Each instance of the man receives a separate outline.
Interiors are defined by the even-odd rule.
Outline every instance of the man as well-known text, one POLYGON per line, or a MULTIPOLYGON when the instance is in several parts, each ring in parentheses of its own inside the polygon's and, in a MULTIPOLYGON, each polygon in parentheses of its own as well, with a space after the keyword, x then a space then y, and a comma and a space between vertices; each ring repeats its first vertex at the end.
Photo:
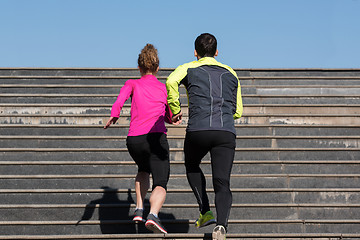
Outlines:
POLYGON ((203 227, 215 222, 213 214, 210 210, 208 197, 206 191, 206 181, 200 165, 202 159, 209 151, 211 157, 212 177, 215 194, 215 202, 217 217, 216 226, 213 231, 213 239, 226 239, 227 226, 232 202, 232 194, 230 188, 230 176, 235 153, 236 135, 234 124, 234 119, 240 118, 243 110, 240 83, 234 70, 228 66, 218 62, 215 58, 218 54, 216 38, 207 32, 197 37, 195 41, 195 49, 194 54, 197 60, 177 67, 168 77, 166 83, 168 95, 168 103, 173 114, 173 123, 180 123, 183 119, 179 99, 179 85, 183 84, 187 90, 189 107, 188 123, 184 145, 185 163, 187 178, 199 204, 200 216, 195 223, 196 228, 203 227))

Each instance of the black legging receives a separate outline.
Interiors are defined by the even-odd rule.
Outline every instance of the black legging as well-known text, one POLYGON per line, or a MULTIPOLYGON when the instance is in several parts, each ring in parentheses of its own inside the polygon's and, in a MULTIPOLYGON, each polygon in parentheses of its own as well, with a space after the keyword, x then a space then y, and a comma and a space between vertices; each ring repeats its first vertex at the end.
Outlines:
POLYGON ((152 189, 158 186, 163 187, 166 191, 169 178, 170 167, 169 160, 169 147, 166 134, 164 133, 149 133, 149 134, 137 136, 127 136, 127 147, 130 154, 138 166, 138 172, 146 172, 152 174, 153 184, 152 189))
POLYGON ((201 131, 187 132, 186 134, 184 147, 186 172, 188 181, 197 199, 201 213, 204 214, 205 212, 210 210, 208 197, 206 191, 206 181, 203 173, 200 168, 200 164, 203 157, 209 152, 211 157, 212 176, 215 195, 215 203, 217 215, 217 224, 227 227, 232 201, 232 194, 230 188, 230 177, 235 151, 235 136, 232 132, 207 130, 205 131, 201 131))

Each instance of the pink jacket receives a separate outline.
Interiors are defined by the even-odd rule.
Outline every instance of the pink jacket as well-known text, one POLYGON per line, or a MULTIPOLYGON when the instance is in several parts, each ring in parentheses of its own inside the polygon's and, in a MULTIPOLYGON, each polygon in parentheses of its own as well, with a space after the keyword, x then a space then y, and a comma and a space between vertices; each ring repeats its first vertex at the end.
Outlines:
POLYGON ((128 98, 131 97, 131 118, 128 136, 136 136, 154 132, 161 132, 166 133, 167 131, 164 121, 171 124, 171 112, 167 103, 167 92, 165 84, 160 82, 154 75, 145 75, 139 79, 133 80, 134 79, 127 80, 121 89, 116 101, 115 102, 112 107, 111 113, 111 117, 119 117, 121 109, 128 98))

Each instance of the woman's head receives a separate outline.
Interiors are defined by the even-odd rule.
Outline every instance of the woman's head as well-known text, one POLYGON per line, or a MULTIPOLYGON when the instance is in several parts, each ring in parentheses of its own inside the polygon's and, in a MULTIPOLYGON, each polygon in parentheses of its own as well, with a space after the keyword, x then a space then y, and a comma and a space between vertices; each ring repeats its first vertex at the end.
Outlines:
POLYGON ((138 66, 142 74, 146 74, 150 73, 153 74, 157 73, 159 66, 159 61, 157 49, 151 44, 147 44, 141 51, 138 58, 138 66))

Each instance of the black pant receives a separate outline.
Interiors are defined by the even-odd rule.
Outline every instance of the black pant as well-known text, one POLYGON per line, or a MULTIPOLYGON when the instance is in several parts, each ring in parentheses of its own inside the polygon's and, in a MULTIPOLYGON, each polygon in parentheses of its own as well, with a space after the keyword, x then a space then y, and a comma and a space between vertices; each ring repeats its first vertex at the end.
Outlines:
POLYGON ((162 133, 149 133, 149 134, 137 136, 128 136, 126 141, 128 150, 131 156, 134 160, 138 166, 138 172, 146 172, 152 174, 153 183, 152 190, 157 186, 162 186, 166 191, 169 178, 170 167, 169 158, 169 147, 167 139, 166 134, 162 133))
POLYGON ((230 178, 235 152, 235 136, 233 133, 225 131, 212 131, 201 131, 187 132, 186 134, 184 147, 186 172, 188 181, 195 195, 198 202, 200 211, 203 213, 210 210, 208 197, 206 191, 206 182, 205 177, 200 167, 200 164, 203 157, 209 152, 211 157, 212 177, 215 194, 215 203, 217 215, 217 224, 227 227, 228 220, 232 203, 232 194, 230 188, 230 178))

